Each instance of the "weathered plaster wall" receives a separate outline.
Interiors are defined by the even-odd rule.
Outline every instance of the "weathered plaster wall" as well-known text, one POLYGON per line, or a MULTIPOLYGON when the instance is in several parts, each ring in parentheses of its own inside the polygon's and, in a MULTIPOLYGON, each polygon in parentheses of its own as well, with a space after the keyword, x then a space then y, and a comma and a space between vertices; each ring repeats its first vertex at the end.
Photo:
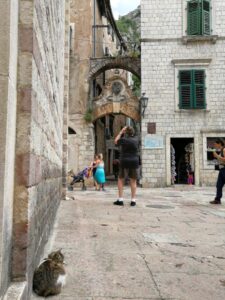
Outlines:
POLYGON ((69 126, 75 130, 77 134, 69 136, 68 155, 68 167, 73 169, 75 173, 84 168, 87 162, 93 160, 94 148, 94 141, 93 126, 87 123, 84 119, 84 115, 88 107, 89 91, 90 88, 88 78, 90 64, 89 59, 93 53, 92 43, 93 7, 93 1, 85 1, 71 0, 70 21, 74 29, 74 38, 72 41, 70 56, 70 79, 69 102, 69 126))

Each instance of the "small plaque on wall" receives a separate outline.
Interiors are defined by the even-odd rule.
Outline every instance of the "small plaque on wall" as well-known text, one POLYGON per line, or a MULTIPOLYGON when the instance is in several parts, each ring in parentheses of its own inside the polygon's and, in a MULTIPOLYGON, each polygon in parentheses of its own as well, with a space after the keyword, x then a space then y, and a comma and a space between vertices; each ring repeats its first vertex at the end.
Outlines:
POLYGON ((163 138, 162 136, 158 136, 146 135, 144 139, 144 148, 147 149, 163 149, 164 145, 163 138))
POLYGON ((147 133, 150 134, 156 134, 156 123, 149 122, 147 125, 147 133))

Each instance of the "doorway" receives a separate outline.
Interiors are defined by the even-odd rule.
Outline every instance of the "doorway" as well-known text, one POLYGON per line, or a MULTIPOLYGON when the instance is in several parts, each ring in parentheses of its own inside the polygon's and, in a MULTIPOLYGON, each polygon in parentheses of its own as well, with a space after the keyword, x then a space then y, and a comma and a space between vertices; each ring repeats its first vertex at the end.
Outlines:
POLYGON ((195 183, 195 174, 194 151, 194 138, 171 138, 171 183, 174 184, 190 184, 190 185, 195 183))

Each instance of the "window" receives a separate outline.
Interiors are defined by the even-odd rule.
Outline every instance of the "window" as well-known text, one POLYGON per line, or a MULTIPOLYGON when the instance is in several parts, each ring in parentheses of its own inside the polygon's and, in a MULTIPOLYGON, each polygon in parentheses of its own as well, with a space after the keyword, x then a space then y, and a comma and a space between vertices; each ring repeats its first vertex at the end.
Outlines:
POLYGON ((180 70, 179 73, 179 108, 182 109, 204 109, 206 108, 205 85, 205 70, 180 70))
POLYGON ((210 22, 211 24, 210 15, 211 8, 210 5, 210 0, 192 0, 187 3, 187 31, 188 35, 195 35, 193 36, 200 35, 210 35, 211 33, 211 29, 210 22))

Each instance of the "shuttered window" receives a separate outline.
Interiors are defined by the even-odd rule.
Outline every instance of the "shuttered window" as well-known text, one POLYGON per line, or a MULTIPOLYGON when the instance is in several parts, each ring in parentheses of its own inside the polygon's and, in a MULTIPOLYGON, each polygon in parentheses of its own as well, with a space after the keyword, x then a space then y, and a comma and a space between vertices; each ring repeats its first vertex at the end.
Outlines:
POLYGON ((206 107, 205 90, 205 71, 203 70, 181 70, 183 71, 179 71, 179 108, 182 109, 205 109, 206 107))
POLYGON ((187 31, 188 35, 210 35, 211 31, 211 29, 210 22, 211 24, 210 15, 210 0, 192 0, 187 2, 187 23, 188 21, 187 27, 187 31))

